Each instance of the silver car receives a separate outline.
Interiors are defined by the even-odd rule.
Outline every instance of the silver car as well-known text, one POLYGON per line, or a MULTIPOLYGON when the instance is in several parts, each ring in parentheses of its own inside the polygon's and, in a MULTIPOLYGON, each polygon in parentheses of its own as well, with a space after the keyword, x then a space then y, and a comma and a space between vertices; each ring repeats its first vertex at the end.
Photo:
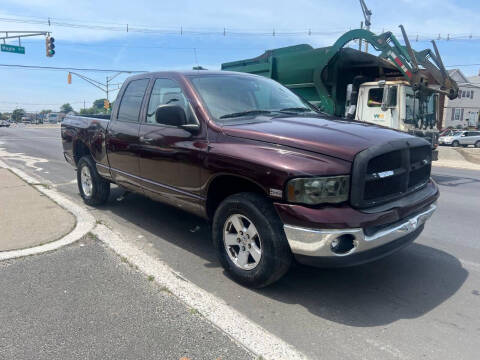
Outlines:
POLYGON ((450 145, 454 147, 462 146, 466 147, 470 145, 474 145, 475 147, 480 148, 480 131, 459 131, 447 136, 441 136, 439 139, 439 145, 450 145))

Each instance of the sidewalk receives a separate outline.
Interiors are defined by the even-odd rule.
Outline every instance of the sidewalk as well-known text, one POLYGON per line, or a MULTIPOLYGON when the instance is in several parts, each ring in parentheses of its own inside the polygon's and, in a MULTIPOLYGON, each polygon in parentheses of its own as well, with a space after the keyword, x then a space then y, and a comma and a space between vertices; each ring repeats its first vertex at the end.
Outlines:
POLYGON ((121 258, 92 236, 86 236, 75 243, 49 253, 0 262, 0 345, 0 360, 28 359, 43 360, 123 359, 142 360, 156 359, 175 360, 254 360, 254 356, 201 316, 195 308, 189 308, 175 296, 121 258))
POLYGON ((74 228, 76 221, 73 215, 58 205, 48 197, 38 191, 7 169, 0 168, 0 252, 3 251, 23 249, 47 243, 59 239, 68 233, 74 228))
POLYGON ((446 167, 466 169, 473 170, 480 170, 480 164, 472 161, 473 155, 474 157, 478 151, 480 154, 480 149, 461 149, 449 147, 441 146, 439 149, 439 160, 432 163, 433 166, 446 167), (464 154, 468 151, 470 151, 475 154, 470 155, 467 159, 464 154))

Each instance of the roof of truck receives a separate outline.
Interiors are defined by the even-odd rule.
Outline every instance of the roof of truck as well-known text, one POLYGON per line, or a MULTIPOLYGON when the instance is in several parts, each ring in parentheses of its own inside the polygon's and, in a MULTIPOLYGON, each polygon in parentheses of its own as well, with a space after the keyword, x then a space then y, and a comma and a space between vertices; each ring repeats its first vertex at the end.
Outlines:
POLYGON ((184 71, 167 71, 149 72, 133 75, 127 79, 141 78, 147 76, 158 76, 173 75, 182 76, 203 75, 237 75, 242 74, 245 76, 259 76, 257 75, 247 73, 230 71, 214 70, 186 70, 184 71))

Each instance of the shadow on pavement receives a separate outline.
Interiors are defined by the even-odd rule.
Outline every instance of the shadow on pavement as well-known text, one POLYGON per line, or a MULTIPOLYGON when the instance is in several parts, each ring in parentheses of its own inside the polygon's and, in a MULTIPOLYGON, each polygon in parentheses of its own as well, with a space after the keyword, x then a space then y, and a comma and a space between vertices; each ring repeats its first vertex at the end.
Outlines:
MULTIPOLYGON (((399 320, 419 317, 437 307, 457 292, 467 278, 468 274, 456 257, 439 250, 415 243, 391 256, 369 264, 349 268, 331 269, 319 269, 299 265, 293 266, 287 275, 277 283, 267 288, 255 291, 258 295, 265 296, 280 302, 300 305, 306 308, 313 314, 328 320, 352 326, 363 327, 385 325, 399 320)), ((138 195, 130 195, 120 202, 111 199, 105 208, 128 221, 136 224, 145 230, 205 259, 209 267, 220 267, 213 250, 209 226, 204 220, 167 205, 155 202, 138 195)), ((113 192, 113 196, 118 196, 119 192, 113 192)))
POLYGON ((474 183, 480 183, 480 179, 472 178, 471 177, 457 176, 446 175, 432 174, 432 177, 439 185, 451 187, 457 187, 463 185, 474 183))
POLYGON ((385 325, 401 319, 417 318, 434 309, 457 292, 467 278, 468 273, 456 258, 442 251, 415 243, 410 246, 390 256, 368 264, 349 268, 333 269, 321 269, 299 266, 293 269, 278 283, 261 291, 265 295, 283 302, 302 305, 314 314, 328 320, 352 326, 363 327, 385 325))

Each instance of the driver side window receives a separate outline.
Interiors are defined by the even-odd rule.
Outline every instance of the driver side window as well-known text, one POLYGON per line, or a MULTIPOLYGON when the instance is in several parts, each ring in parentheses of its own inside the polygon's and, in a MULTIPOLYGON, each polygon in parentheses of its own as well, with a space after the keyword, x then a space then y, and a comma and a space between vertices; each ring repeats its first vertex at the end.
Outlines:
POLYGON ((172 80, 168 79, 156 79, 150 96, 146 120, 146 124, 157 124, 155 114, 156 110, 160 105, 173 104, 181 106, 185 111, 187 115, 187 119, 190 119, 190 107, 187 100, 178 84, 172 80))

